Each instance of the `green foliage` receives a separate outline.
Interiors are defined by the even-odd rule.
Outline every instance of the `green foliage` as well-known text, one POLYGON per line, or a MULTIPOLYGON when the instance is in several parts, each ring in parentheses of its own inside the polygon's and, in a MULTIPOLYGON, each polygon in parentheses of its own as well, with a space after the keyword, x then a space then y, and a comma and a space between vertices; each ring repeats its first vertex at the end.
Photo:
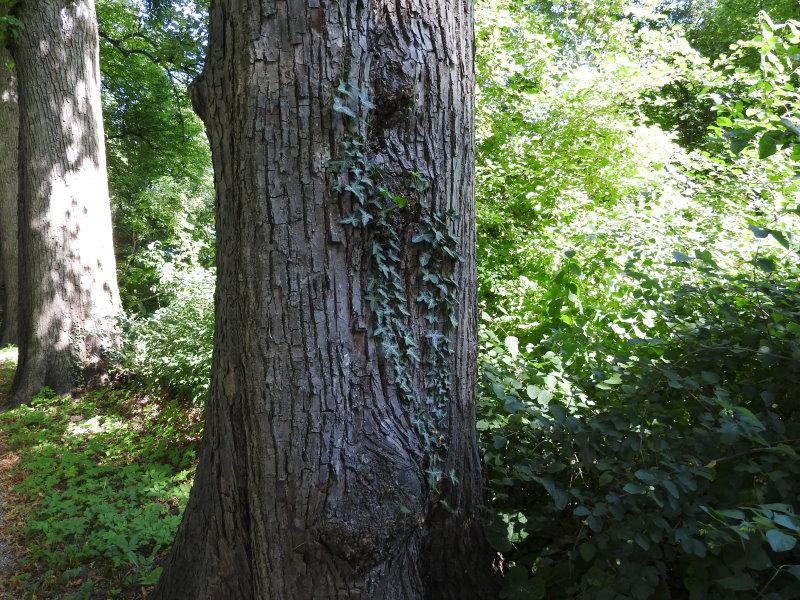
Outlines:
POLYGON ((191 262, 192 251, 185 260, 170 255, 157 246, 145 255, 151 262, 153 272, 158 275, 160 282, 156 292, 167 304, 148 316, 135 317, 126 323, 122 361, 123 369, 135 387, 147 392, 201 405, 208 393, 213 340, 215 271, 191 262))
POLYGON ((365 120, 357 115, 363 109, 368 112, 374 108, 366 93, 341 81, 334 99, 333 110, 344 118, 348 135, 342 143, 341 155, 327 165, 336 179, 332 189, 353 199, 353 211, 340 222, 365 233, 372 260, 366 282, 366 297, 375 320, 373 335, 380 340, 384 358, 391 364, 396 385, 401 399, 412 405, 417 401, 414 386, 414 368, 420 365, 424 367, 425 391, 424 402, 411 419, 426 449, 428 485, 435 490, 443 477, 442 461, 446 451, 450 401, 453 391, 450 362, 453 353, 452 331, 458 324, 456 316, 456 283, 452 276, 454 263, 462 259, 450 222, 458 216, 450 210, 446 215, 439 215, 426 198, 430 185, 422 174, 410 171, 402 184, 411 197, 407 198, 390 189, 380 168, 372 164, 364 150, 367 144, 365 120), (411 209, 410 203, 419 213, 419 222, 411 241, 418 251, 419 273, 417 302, 424 307, 422 317, 427 323, 424 344, 420 347, 408 322, 412 315, 401 271, 402 243, 396 221, 398 211, 411 209))
POLYGON ((195 0, 164 1, 154 10, 131 0, 101 0, 97 6, 100 29, 103 103, 108 165, 115 233, 115 247, 120 269, 119 278, 123 305, 141 315, 159 308, 164 301, 153 293, 159 276, 148 264, 146 255, 155 241, 165 250, 175 253, 185 252, 186 238, 204 242, 203 255, 196 257, 207 265, 213 260, 213 195, 210 154, 202 124, 193 112, 187 90, 187 83, 201 71, 206 36, 205 13, 195 0))
POLYGON ((599 220, 618 220, 625 210, 613 212, 621 202, 630 208, 647 204, 649 198, 670 194, 683 183, 665 170, 669 164, 690 164, 694 160, 655 124, 675 121, 668 115, 684 110, 675 98, 664 95, 664 87, 684 80, 689 89, 702 88, 700 73, 706 73, 709 62, 698 55, 676 28, 650 27, 646 18, 637 12, 620 19, 612 13, 598 30, 604 32, 598 39, 582 38, 582 55, 576 57, 572 48, 563 49, 549 21, 523 3, 486 0, 477 4, 478 75, 477 156, 478 246, 480 296, 486 309, 496 316, 507 315, 510 322, 530 321, 525 304, 538 302, 549 279, 551 260, 576 243, 591 244, 591 240, 577 239, 572 229, 596 229, 590 220, 596 213, 599 220), (558 238, 563 231, 569 241, 558 238))
MULTIPOLYGON (((12 14, 12 12, 17 0, 0 0, 0 47, 8 46, 9 43, 19 36, 21 30, 24 25, 19 19, 12 14)), ((5 68, 7 65, 0 65, 1 68, 5 68)))
MULTIPOLYGON (((680 19, 650 10, 646 1, 591 15, 598 21, 577 35, 515 1, 478 2, 479 79, 478 156, 479 277, 484 328, 478 426, 487 471, 491 539, 506 561, 505 598, 800 597, 797 504, 799 421, 793 403, 800 370, 797 201, 799 193, 791 129, 783 122, 798 112, 796 26, 760 20, 761 35, 713 62, 692 46, 680 19), (743 129, 756 132, 732 154, 727 147, 743 129)), ((582 12, 582 1, 548 5, 555 15, 582 12)))
MULTIPOLYGON (((477 0, 477 178, 479 286, 482 321, 478 421, 491 518, 486 531, 502 557, 505 598, 800 598, 800 461, 800 424, 794 395, 800 381, 799 124, 797 2, 792 1, 695 0, 477 0)), ((46 595, 62 584, 86 596, 155 581, 155 562, 170 542, 191 474, 196 414, 208 388, 213 330, 213 242, 210 160, 201 125, 191 112, 186 82, 198 72, 206 33, 200 5, 189 0, 147 3, 105 0, 99 3, 109 160, 124 301, 136 314, 127 325, 123 364, 134 389, 173 401, 144 400, 127 392, 106 392, 73 399, 40 395, 33 406, 0 416, 0 423, 22 458, 20 493, 32 501, 25 534, 32 560, 15 581, 30 595, 46 595)), ((412 418, 429 451, 429 479, 434 488, 443 477, 439 457, 446 441, 446 403, 452 392, 448 368, 456 292, 450 273, 458 257, 449 214, 440 214, 426 203, 427 181, 417 172, 390 178, 368 160, 366 118, 372 106, 365 94, 342 83, 333 104, 346 129, 340 156, 330 162, 335 191, 349 198, 348 235, 365 236, 371 264, 366 290, 379 341, 402 397, 423 407, 412 418), (399 223, 411 213, 418 223, 411 243, 421 268, 411 299, 401 273, 399 223), (435 327, 422 341, 408 332, 412 306, 435 327), (413 397, 412 371, 425 371, 425 398, 413 397)), ((8 371, 0 363, 0 388, 8 371)))
POLYGON ((779 22, 800 18, 800 5, 794 0, 764 0, 757 2, 746 0, 666 0, 661 3, 663 8, 677 20, 686 26, 688 36, 694 47, 698 48, 704 55, 713 58, 728 52, 730 45, 742 40, 751 38, 758 33, 758 15, 762 10, 779 22))
MULTIPOLYGON (((759 15, 760 34, 751 40, 741 41, 731 46, 732 54, 720 64, 730 73, 731 87, 740 93, 713 97, 716 103, 718 134, 730 140, 730 150, 737 155, 748 150, 763 160, 787 149, 794 164, 800 163, 800 123, 795 116, 800 106, 800 92, 798 88, 800 69, 800 21, 790 21, 776 25, 765 12, 759 15), (757 67, 747 68, 751 56, 758 56, 757 67)), ((781 166, 780 161, 771 161, 777 168, 781 166)))
POLYGON ((143 235, 142 239, 137 238, 118 262, 118 274, 121 284, 121 293, 124 305, 137 315, 145 315, 168 304, 175 295, 171 287, 163 282, 176 280, 172 272, 213 267, 214 258, 214 238, 211 182, 207 181, 195 185, 169 177, 163 177, 152 182, 138 194, 131 205, 117 205, 116 214, 118 221, 126 223, 143 235))
POLYGON ((792 511, 800 491, 800 464, 797 460, 798 432, 794 394, 800 375, 800 285, 707 273, 706 284, 661 292, 649 285, 644 289, 659 296, 659 307, 648 338, 632 337, 609 358, 583 373, 572 372, 559 354, 518 351, 515 339, 505 346, 489 333, 484 350, 479 425, 496 516, 491 529, 497 548, 532 570, 552 592, 546 597, 668 597, 677 593, 691 593, 693 597, 721 597, 732 590, 778 598, 796 597, 800 584, 788 565, 800 561, 800 553, 794 552, 799 522, 792 511))
POLYGON ((21 534, 28 551, 11 582, 20 597, 49 597, 55 593, 72 592, 72 597, 87 598, 93 593, 112 598, 124 588, 135 589, 154 583, 159 571, 155 564, 171 545, 191 483, 194 468, 199 416, 198 411, 190 414, 174 405, 124 392, 101 391, 74 398, 57 396, 44 388, 31 404, 0 415, 6 445, 19 455, 18 469, 21 479, 14 492, 29 502, 25 510, 27 517, 21 534))

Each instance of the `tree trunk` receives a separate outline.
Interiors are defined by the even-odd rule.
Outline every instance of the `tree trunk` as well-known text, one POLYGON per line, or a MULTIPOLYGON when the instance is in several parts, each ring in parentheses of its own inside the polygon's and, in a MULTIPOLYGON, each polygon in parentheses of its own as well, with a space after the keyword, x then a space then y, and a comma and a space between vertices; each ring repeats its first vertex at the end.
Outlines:
POLYGON ((94 383, 103 379, 108 352, 117 344, 116 322, 120 309, 112 235, 101 106, 97 23, 93 0, 26 0, 18 4, 18 16, 24 24, 13 50, 17 68, 20 112, 20 211, 19 215, 20 289, 19 364, 12 391, 12 405, 27 401, 43 385, 62 392, 84 383, 94 383))
POLYGON ((481 477, 475 430, 476 334, 473 174, 473 41, 471 0, 211 0, 209 62, 191 91, 209 135, 215 167, 218 272, 212 388, 198 473, 177 539, 154 598, 364 599, 491 598, 490 557, 480 529, 481 477), (453 225, 463 262, 450 259, 446 231, 439 241, 432 229, 453 225), (422 277, 425 272, 442 277, 441 297, 429 307, 417 300, 438 293, 422 277), (449 296, 458 327, 446 326, 449 296), (358 97, 368 91, 375 106, 358 97))
POLYGON ((3 304, 0 308, 0 347, 17 342, 18 300, 18 266, 17 241, 18 181, 17 177, 18 161, 18 128, 19 118, 15 72, 9 51, 0 41, 0 131, 3 135, 0 145, 0 279, 0 298, 3 304))

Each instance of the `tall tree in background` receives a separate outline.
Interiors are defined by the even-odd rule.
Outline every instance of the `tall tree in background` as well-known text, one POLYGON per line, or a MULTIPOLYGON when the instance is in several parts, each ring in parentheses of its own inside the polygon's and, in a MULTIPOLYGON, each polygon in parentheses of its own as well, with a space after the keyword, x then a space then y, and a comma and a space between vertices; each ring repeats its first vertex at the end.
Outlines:
POLYGON ((0 31, 0 131, 3 137, 0 141, 0 300, 3 304, 0 308, 0 347, 17 341, 18 302, 18 261, 17 244, 18 180, 17 176, 18 160, 18 134, 19 116, 17 98, 15 68, 6 44, 6 32, 0 31))
MULTIPOLYGON (((104 120, 115 248, 123 306, 132 312, 148 313, 169 302, 162 278, 153 265, 162 255, 165 261, 185 261, 190 253, 188 241, 202 239, 202 247, 213 246, 213 190, 210 153, 202 123, 193 111, 186 87, 200 72, 207 43, 207 4, 200 0, 172 0, 154 3, 143 3, 130 0, 97 0, 98 11, 104 120)), ((214 258, 203 251, 203 264, 208 265, 214 258)))
POLYGON ((17 15, 24 25, 13 50, 18 74, 20 114, 20 235, 19 240, 21 309, 19 328, 19 364, 12 391, 12 405, 27 401, 42 385, 64 392, 82 380, 102 378, 105 352, 116 343, 116 318, 120 310, 113 246, 101 109, 97 22, 93 0, 29 0, 20 4, 17 15))
POLYGON ((486 597, 488 563, 480 528, 481 478, 475 431, 476 323, 473 181, 473 41, 471 0, 273 2, 212 1, 208 62, 192 89, 195 106, 206 124, 215 165, 218 279, 212 389, 198 474, 170 560, 154 595, 158 598, 383 598, 390 599, 486 597))

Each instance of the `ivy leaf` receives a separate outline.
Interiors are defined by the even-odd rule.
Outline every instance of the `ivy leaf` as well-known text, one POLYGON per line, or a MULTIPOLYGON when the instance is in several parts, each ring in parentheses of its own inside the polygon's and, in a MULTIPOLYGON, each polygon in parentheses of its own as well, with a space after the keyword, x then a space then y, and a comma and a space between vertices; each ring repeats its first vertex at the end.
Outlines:
POLYGON ((353 119, 357 119, 357 115, 349 107, 345 105, 339 97, 335 97, 334 100, 333 109, 334 111, 352 118, 353 119))
POLYGON ((337 90, 338 93, 341 94, 345 95, 349 97, 351 96, 351 93, 347 84, 344 80, 340 80, 337 90))

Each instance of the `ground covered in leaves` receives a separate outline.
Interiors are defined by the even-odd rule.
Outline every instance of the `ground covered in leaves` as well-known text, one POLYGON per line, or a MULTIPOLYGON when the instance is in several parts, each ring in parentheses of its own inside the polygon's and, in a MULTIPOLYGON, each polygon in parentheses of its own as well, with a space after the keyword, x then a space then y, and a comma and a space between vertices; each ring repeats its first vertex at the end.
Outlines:
MULTIPOLYGON (((196 448, 200 431, 200 411, 183 404, 146 396, 129 390, 109 388, 61 397, 45 389, 29 405, 0 415, 0 598, 143 598, 161 573, 160 565, 172 541, 189 491, 196 462, 196 448)), ((16 353, 13 349, 0 350, 0 398, 8 391, 15 367, 16 353)))

